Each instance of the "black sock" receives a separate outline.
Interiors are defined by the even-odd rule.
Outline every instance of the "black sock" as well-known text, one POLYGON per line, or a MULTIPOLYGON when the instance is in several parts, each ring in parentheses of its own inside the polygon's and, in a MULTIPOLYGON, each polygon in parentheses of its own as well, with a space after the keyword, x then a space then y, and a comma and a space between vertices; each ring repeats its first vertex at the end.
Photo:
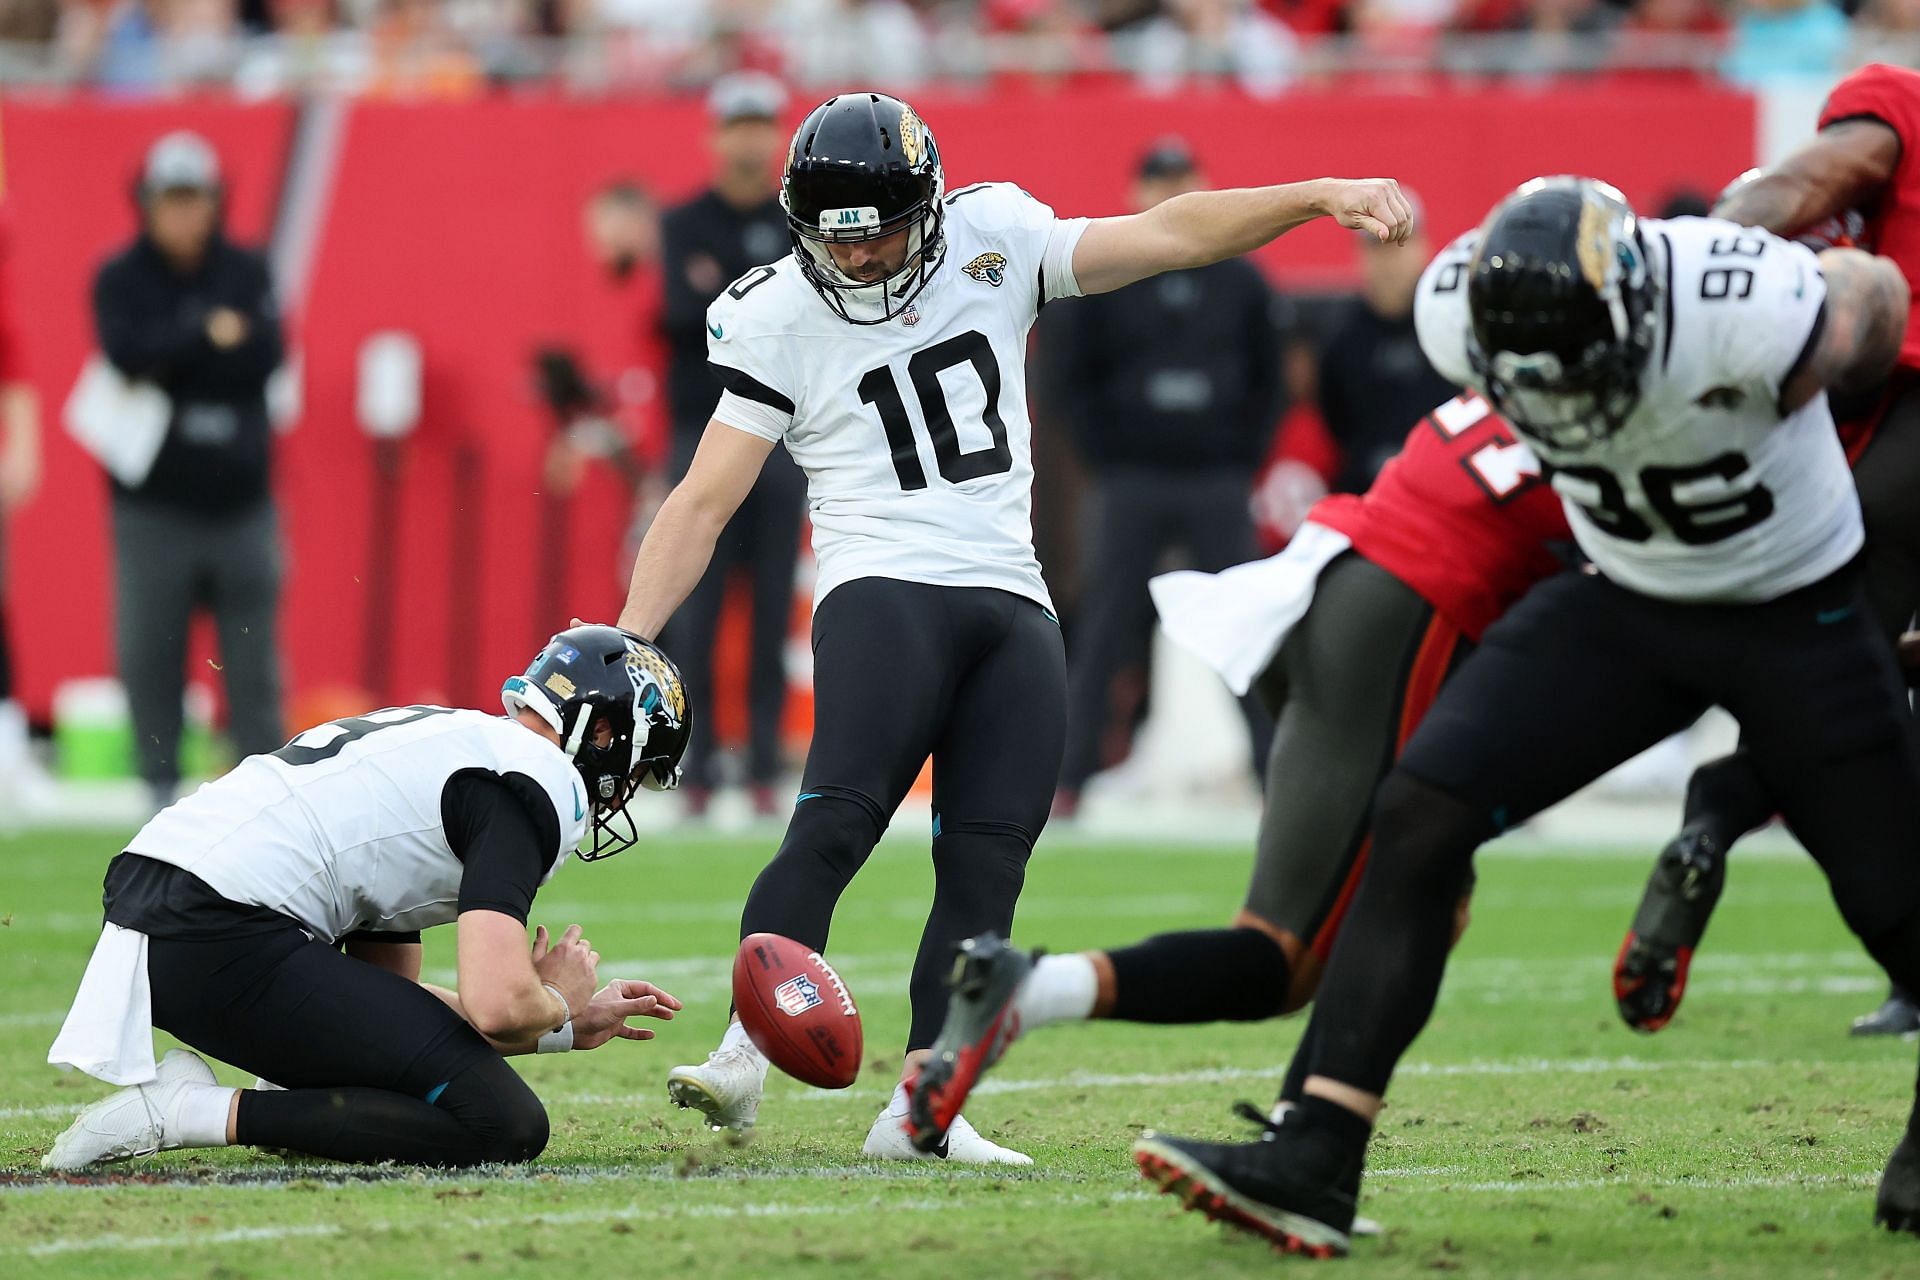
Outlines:
POLYGON ((1279 1094, 1279 1102, 1298 1104, 1304 1097, 1305 1080, 1311 1072, 1310 1068, 1318 1039, 1318 1017, 1309 1020, 1308 1025, 1297 1045, 1279 1094))
POLYGON ((1313 1128, 1326 1132, 1345 1145, 1362 1148, 1370 1137, 1373 1126, 1371 1121, 1337 1103, 1317 1095, 1307 1095, 1298 1102, 1298 1112, 1302 1119, 1313 1128))
POLYGON ((1292 971, 1280 943, 1258 928, 1227 928, 1162 934, 1107 954, 1113 966, 1116 989, 1111 1019, 1146 1023, 1187 1024, 1220 1021, 1258 1021, 1279 1016, 1285 1009, 1292 971))

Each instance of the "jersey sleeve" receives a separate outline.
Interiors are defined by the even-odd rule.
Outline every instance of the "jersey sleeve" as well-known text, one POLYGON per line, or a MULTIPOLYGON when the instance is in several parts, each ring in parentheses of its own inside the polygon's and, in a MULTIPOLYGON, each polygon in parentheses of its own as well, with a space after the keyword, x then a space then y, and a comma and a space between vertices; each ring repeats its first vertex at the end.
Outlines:
MULTIPOLYGON (((1083 218, 1060 219, 1051 207, 1012 183, 983 183, 958 190, 946 197, 950 216, 965 218, 985 241, 1006 246, 1008 281, 1032 288, 1035 309, 1056 298, 1083 296, 1072 267, 1073 253, 1090 220, 1083 218)), ((993 268, 982 254, 971 261, 956 264, 970 275, 993 268)))
POLYGON ((1786 381, 1806 358, 1823 329, 1826 286, 1817 257, 1807 246, 1755 229, 1717 222, 1708 238, 1697 242, 1692 271, 1677 272, 1672 287, 1687 294, 1677 315, 1689 310, 1710 337, 1710 350, 1715 366, 1709 381, 1750 386, 1777 400, 1786 381))
POLYGON ((520 795, 541 825, 543 848, 550 848, 555 856, 546 861, 554 867, 578 846, 586 834, 589 810, 584 783, 572 763, 556 746, 508 720, 494 721, 505 732, 495 740, 492 772, 506 781, 510 789, 520 795))
POLYGON ((795 385, 788 352, 779 332, 766 332, 766 323, 754 313, 753 292, 772 278, 773 267, 757 267, 720 294, 707 310, 708 363, 723 391, 712 417, 727 425, 772 442, 782 441, 793 424, 796 411, 795 385))
POLYGON ((1920 131, 1920 72, 1876 62, 1863 67, 1848 76, 1830 94, 1821 111, 1818 127, 1822 129, 1853 119, 1873 119, 1886 125, 1898 135, 1902 146, 1901 167, 1905 167, 1920 131))
POLYGON ((1477 241, 1477 231, 1465 233, 1442 250, 1425 269, 1417 286, 1414 315, 1417 336, 1422 349, 1438 375, 1459 387, 1473 383, 1467 349, 1470 318, 1467 306, 1466 273, 1477 241))
POLYGON ((442 820, 449 847, 463 865, 458 901, 458 911, 493 910, 526 922, 535 893, 551 871, 555 855, 550 808, 536 790, 532 797, 505 777, 477 769, 460 771, 447 781, 441 796, 442 820))

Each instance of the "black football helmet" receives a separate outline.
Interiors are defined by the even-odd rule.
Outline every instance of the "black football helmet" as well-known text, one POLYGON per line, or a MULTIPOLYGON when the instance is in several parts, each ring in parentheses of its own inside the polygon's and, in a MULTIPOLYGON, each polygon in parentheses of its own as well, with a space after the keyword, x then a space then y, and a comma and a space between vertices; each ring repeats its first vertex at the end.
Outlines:
POLYGON ((561 737, 561 747, 582 777, 593 809, 591 846, 578 854, 590 862, 620 852, 637 843, 637 833, 626 806, 637 789, 668 790, 679 784, 681 760, 691 733, 691 712, 682 678, 675 664, 657 646, 612 626, 584 625, 555 634, 522 674, 508 678, 502 689, 502 703, 509 715, 531 709, 561 737), (589 740, 598 717, 606 716, 613 732, 605 745, 589 740))
POLYGON ((932 133, 905 101, 877 92, 836 95, 812 110, 797 129, 790 146, 780 197, 802 274, 836 313, 852 324, 880 324, 903 313, 924 287, 945 251, 942 229, 943 169, 932 133), (846 275, 834 263, 827 245, 877 239, 904 230, 910 234, 902 267, 881 281, 863 281, 846 275))
POLYGON ((1583 449, 1617 432, 1639 401, 1641 377, 1654 342, 1659 300, 1635 212, 1619 192, 1603 182, 1581 177, 1549 177, 1526 182, 1496 207, 1484 224, 1468 270, 1469 362, 1495 408, 1524 434, 1559 451, 1583 449))

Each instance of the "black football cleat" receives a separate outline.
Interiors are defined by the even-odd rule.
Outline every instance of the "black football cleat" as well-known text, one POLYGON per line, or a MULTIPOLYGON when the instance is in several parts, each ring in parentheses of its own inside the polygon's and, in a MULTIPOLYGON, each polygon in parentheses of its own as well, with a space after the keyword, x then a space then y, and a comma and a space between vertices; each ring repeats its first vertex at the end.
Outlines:
POLYGON ((905 1126, 914 1147, 925 1153, 939 1148, 981 1075, 998 1061, 1019 1033, 1019 1018, 1014 1002, 1039 953, 1020 950, 991 932, 958 944, 954 969, 946 982, 951 992, 948 1013, 928 1059, 907 1083, 908 1111, 905 1126))
POLYGON ((1358 1160, 1329 1178, 1317 1172, 1327 1164, 1324 1153, 1300 1150, 1300 1121, 1269 1122, 1249 1107, 1245 1111, 1265 1125, 1265 1131, 1257 1141, 1245 1143, 1213 1143, 1146 1132, 1133 1146, 1133 1158, 1143 1177, 1209 1219, 1262 1237, 1282 1252, 1322 1259, 1347 1256, 1355 1214, 1359 1169, 1358 1160))
POLYGON ((1873 1012, 1855 1019, 1849 1028, 1852 1036, 1898 1036, 1920 1031, 1920 1006, 1916 1006, 1912 997, 1898 987, 1894 987, 1880 1006, 1873 1012))
POLYGON ((1920 1142, 1910 1130, 1895 1148, 1884 1171, 1877 1195, 1874 1224, 1895 1232, 1920 1234, 1920 1142))
POLYGON ((1674 1017, 1684 995, 1690 963, 1725 884, 1725 851, 1706 832, 1688 828, 1675 837, 1660 853, 1629 932, 1616 959, 1612 986, 1620 1015, 1631 1028, 1648 1033, 1659 1031, 1674 1017))

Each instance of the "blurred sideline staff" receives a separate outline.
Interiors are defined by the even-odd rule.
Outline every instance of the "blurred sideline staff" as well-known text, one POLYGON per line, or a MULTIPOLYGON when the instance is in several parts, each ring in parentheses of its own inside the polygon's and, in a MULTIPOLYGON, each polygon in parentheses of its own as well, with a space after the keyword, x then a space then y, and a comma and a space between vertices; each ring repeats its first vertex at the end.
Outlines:
MULTIPOLYGON (((647 432, 632 421, 634 404, 626 389, 629 377, 640 370, 652 373, 651 356, 637 331, 630 350, 596 380, 572 346, 551 346, 535 352, 534 371, 539 393, 557 425, 544 463, 548 493, 563 500, 577 492, 591 461, 608 463, 635 499, 625 552, 611 576, 624 584, 625 568, 666 488, 647 432)), ((583 207, 582 229, 590 255, 615 289, 654 287, 652 280, 632 281, 632 277, 657 263, 660 255, 661 213, 652 195, 634 179, 618 178, 598 188, 583 207)))
POLYGON ((171 801, 179 783, 178 751, 189 624, 195 607, 210 608, 216 622, 235 750, 241 756, 275 750, 283 741, 277 619, 282 570, 277 517, 270 486, 270 432, 265 386, 283 356, 281 328, 264 256, 230 242, 222 231, 223 187, 217 155, 205 139, 184 130, 161 137, 149 151, 136 192, 142 229, 132 244, 101 266, 93 286, 93 310, 100 346, 115 368, 129 380, 156 384, 171 401, 166 430, 150 470, 136 486, 111 480, 117 576, 116 617, 120 672, 128 691, 140 772, 158 808, 171 801))
MULTIPOLYGON (((718 80, 708 99, 716 177, 709 189, 666 213, 663 224, 664 328, 670 349, 668 392, 672 430, 672 480, 683 478, 723 388, 707 365, 706 307, 725 289, 755 267, 781 259, 790 249, 785 217, 769 182, 787 140, 777 122, 787 100, 779 82, 759 73, 738 73, 718 80)), ((697 705, 713 706, 713 649, 729 577, 736 569, 750 579, 752 602, 747 780, 756 814, 769 817, 778 811, 773 789, 779 768, 780 724, 787 692, 784 659, 806 494, 805 478, 783 449, 772 451, 756 484, 726 527, 707 573, 671 620, 663 639, 678 657, 690 696, 697 705)), ((712 738, 697 737, 687 753, 684 783, 688 812, 696 817, 706 810, 716 783, 712 738)))
MULTIPOLYGON (((1253 476, 1272 435, 1283 397, 1276 301, 1257 268, 1242 258, 1173 272, 1079 302, 1046 318, 1054 399, 1066 416, 1093 483, 1084 507, 1079 603, 1069 645, 1068 733, 1055 814, 1071 817, 1087 779, 1101 767, 1116 678, 1130 659, 1139 659, 1153 622, 1147 583, 1170 550, 1184 549, 1195 568, 1213 573, 1253 558, 1256 552, 1249 502, 1253 476)), ((1151 147, 1140 161, 1131 193, 1138 212, 1205 184, 1186 141, 1168 136, 1151 147)), ((1258 778, 1271 738, 1271 720, 1251 698, 1241 700, 1252 738, 1254 776, 1258 778)))
POLYGON ((1328 433, 1340 454, 1330 485, 1334 492, 1363 493, 1369 488, 1382 466, 1401 449, 1406 425, 1459 391, 1435 371, 1420 348, 1413 323, 1413 305, 1419 276, 1433 253, 1422 229, 1425 222, 1415 201, 1415 234, 1408 244, 1389 252, 1376 252, 1365 235, 1354 237, 1362 288, 1330 330, 1332 337, 1322 348, 1317 379, 1319 407, 1328 433))

